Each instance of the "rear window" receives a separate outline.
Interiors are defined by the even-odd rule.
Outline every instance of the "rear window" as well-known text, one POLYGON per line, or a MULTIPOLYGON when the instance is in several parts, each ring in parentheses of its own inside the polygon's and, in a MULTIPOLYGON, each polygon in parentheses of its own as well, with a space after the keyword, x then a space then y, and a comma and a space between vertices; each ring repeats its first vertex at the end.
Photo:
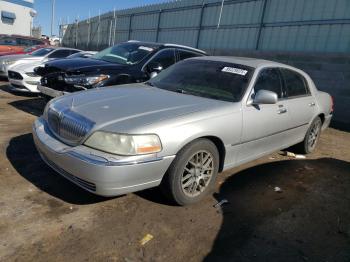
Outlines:
POLYGON ((191 60, 193 59, 180 62, 163 71, 156 77, 150 80, 149 83, 159 88, 181 93, 186 94, 214 99, 224 101, 233 102, 237 102, 241 100, 253 73, 253 68, 238 64, 227 63, 227 62, 203 60, 191 60))
POLYGON ((309 94, 310 94, 310 92, 307 86, 306 81, 304 77, 298 73, 287 69, 281 69, 282 75, 284 79, 286 89, 287 97, 291 97, 302 96, 309 94))

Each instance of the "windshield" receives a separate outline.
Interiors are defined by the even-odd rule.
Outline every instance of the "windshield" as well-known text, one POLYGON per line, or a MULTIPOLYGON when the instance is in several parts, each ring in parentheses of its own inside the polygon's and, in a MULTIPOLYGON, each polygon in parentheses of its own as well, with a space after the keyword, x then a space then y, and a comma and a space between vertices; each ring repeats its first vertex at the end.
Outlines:
POLYGON ((92 56, 91 58, 98 59, 113 63, 126 64, 130 65, 135 64, 139 62, 148 55, 154 51, 155 46, 144 45, 140 43, 123 43, 125 44, 120 44, 106 49, 92 56))
POLYGON ((231 102, 236 102, 240 101, 245 91, 253 72, 253 68, 242 65, 217 61, 201 60, 187 60, 178 63, 161 72, 158 76, 148 81, 149 84, 159 88, 181 93, 204 97, 219 100, 231 102))
POLYGON ((39 49, 35 51, 30 54, 32 56, 44 56, 49 53, 53 50, 55 49, 52 48, 43 48, 39 49))

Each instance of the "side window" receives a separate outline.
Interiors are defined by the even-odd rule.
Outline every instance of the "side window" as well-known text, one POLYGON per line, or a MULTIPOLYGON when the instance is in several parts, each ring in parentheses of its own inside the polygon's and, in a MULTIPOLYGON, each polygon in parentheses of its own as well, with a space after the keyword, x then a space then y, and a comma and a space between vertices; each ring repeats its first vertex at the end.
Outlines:
POLYGON ((194 57, 200 56, 199 55, 193 52, 182 50, 178 50, 178 53, 179 61, 189 58, 194 57))
POLYGON ((0 45, 9 45, 13 46, 11 45, 16 45, 16 40, 13 38, 6 37, 2 37, 0 40, 0 45))
POLYGON ((68 55, 70 55, 77 53, 82 51, 76 50, 70 50, 70 54, 68 55))
POLYGON ((279 72, 278 69, 272 68, 268 68, 270 69, 263 69, 260 73, 254 87, 254 92, 256 93, 260 90, 266 90, 271 91, 277 93, 279 99, 280 98, 282 97, 282 80, 279 72))
POLYGON ((33 44, 32 40, 31 39, 21 38, 16 38, 17 45, 24 46, 32 46, 33 44))
POLYGON ((48 56, 50 58, 64 58, 70 55, 71 54, 71 50, 59 50, 55 51, 48 56))
POLYGON ((299 73, 286 69, 281 69, 282 74, 285 82, 286 91, 287 93, 287 97, 291 97, 300 96, 306 95, 310 93, 308 88, 306 84, 306 81, 303 76, 302 77, 299 73))
POLYGON ((159 52, 159 53, 154 56, 149 63, 158 63, 165 69, 175 63, 175 49, 165 49, 160 51, 159 52))
POLYGON ((33 42, 34 45, 42 45, 45 43, 42 41, 34 39, 33 42))

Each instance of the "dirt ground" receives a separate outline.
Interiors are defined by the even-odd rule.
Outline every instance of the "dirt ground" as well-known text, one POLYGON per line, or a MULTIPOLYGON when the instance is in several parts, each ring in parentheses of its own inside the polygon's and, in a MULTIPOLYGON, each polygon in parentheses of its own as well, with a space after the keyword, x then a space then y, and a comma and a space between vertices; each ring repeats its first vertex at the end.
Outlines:
POLYGON ((164 199, 157 188, 114 198, 97 197, 81 189, 60 176, 44 164, 34 147, 31 131, 31 126, 36 117, 40 115, 44 106, 44 101, 37 97, 12 94, 4 82, 0 82, 0 261, 204 261, 350 261, 350 133, 329 129, 323 133, 317 151, 301 160, 292 159, 276 153, 244 166, 224 172, 219 176, 216 192, 198 204, 187 207, 174 206, 164 199), (142 246, 139 241, 148 233, 154 238, 142 246), (219 201, 227 199, 229 203, 220 208, 212 207, 219 201), (276 186, 282 189, 280 193, 273 191, 276 186))

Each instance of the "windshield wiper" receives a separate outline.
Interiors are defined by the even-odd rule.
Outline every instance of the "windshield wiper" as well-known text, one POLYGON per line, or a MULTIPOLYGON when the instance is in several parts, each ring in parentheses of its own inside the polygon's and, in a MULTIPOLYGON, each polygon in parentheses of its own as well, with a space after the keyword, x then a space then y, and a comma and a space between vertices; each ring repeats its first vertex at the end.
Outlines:
POLYGON ((155 87, 155 85, 153 83, 149 82, 144 82, 144 84, 150 86, 155 87))
POLYGON ((192 94, 187 91, 182 89, 176 89, 175 91, 182 94, 192 94))

